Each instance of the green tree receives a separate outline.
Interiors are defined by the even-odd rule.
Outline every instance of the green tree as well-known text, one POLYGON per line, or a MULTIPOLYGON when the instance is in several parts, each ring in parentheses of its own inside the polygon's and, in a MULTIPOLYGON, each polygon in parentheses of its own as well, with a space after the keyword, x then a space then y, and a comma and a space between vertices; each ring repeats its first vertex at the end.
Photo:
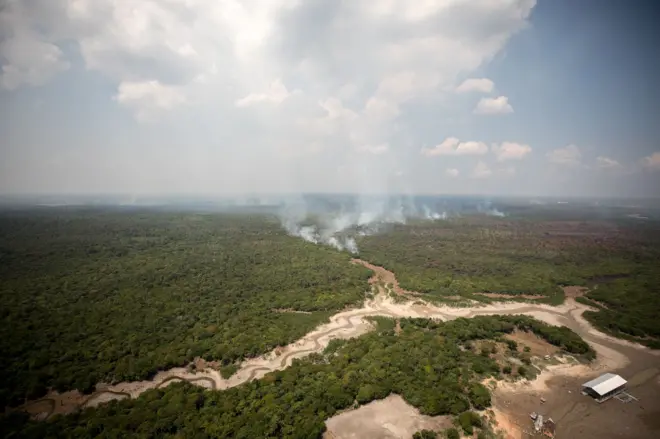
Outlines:
POLYGON ((437 433, 431 430, 424 429, 413 434, 413 439, 436 439, 437 437, 437 433))

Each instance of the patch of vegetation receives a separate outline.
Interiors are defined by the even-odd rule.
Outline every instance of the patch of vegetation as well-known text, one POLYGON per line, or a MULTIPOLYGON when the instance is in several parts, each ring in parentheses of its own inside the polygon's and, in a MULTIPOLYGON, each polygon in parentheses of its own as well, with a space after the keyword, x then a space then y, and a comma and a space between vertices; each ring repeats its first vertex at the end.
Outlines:
POLYGON ((445 323, 424 319, 401 319, 402 332, 396 335, 389 325, 379 326, 375 332, 331 346, 322 354, 313 355, 303 360, 295 360, 290 368, 268 374, 262 379, 223 391, 210 391, 185 383, 175 383, 163 389, 150 390, 136 399, 118 401, 46 422, 33 422, 18 413, 2 416, 0 429, 7 437, 19 431, 24 438, 62 437, 149 437, 252 438, 272 437, 295 438, 320 438, 325 428, 324 421, 339 411, 353 406, 355 399, 364 404, 396 392, 426 415, 458 415, 462 426, 469 429, 477 426, 470 410, 490 405, 488 390, 478 383, 488 376, 499 374, 499 369, 494 360, 484 357, 464 348, 468 341, 498 338, 517 329, 515 320, 508 317, 490 316, 456 320, 445 323))
POLYGON ((237 372, 239 368, 238 364, 235 363, 224 366, 222 366, 219 371, 223 379, 228 379, 237 372))
POLYGON ((414 439, 437 439, 438 435, 435 431, 425 429, 414 433, 413 438, 414 439))
POLYGON ((349 263, 349 255, 287 236, 276 221, 264 216, 228 215, 62 208, 30 211, 4 211, 0 216, 0 359, 4 368, 0 378, 0 405, 12 405, 43 395, 50 386, 61 391, 75 388, 89 392, 97 382, 148 379, 160 369, 185 365, 196 357, 219 361, 227 366, 298 339, 338 310, 362 301, 371 271, 349 263), (277 313, 272 309, 296 309, 311 313, 277 313))
POLYGON ((546 298, 532 302, 558 304, 563 300, 562 285, 587 285, 595 279, 614 278, 624 281, 635 276, 642 260, 649 262, 653 260, 653 255, 647 254, 651 241, 658 242, 658 233, 652 229, 615 228, 601 221, 547 221, 525 218, 505 219, 469 217, 453 220, 430 222, 418 222, 404 226, 396 226, 386 234, 365 237, 360 242, 361 257, 395 272, 402 288, 427 294, 429 298, 458 295, 482 302, 504 299, 486 297, 477 293, 494 293, 518 296, 525 294, 541 294, 546 298), (633 252, 637 258, 630 259, 633 252))
POLYGON ((427 300, 446 303, 445 297, 457 295, 484 303, 512 298, 490 298, 477 293, 491 293, 504 294, 523 301, 522 294, 539 294, 546 297, 529 302, 559 305, 565 298, 560 286, 573 285, 595 286, 580 301, 599 308, 599 312, 586 312, 585 317, 601 330, 618 337, 626 338, 660 349, 660 320, 655 317, 660 310, 660 271, 656 268, 660 256, 660 229, 657 221, 648 221, 642 224, 625 221, 603 221, 596 212, 580 211, 557 212, 551 209, 523 209, 513 218, 468 217, 454 220, 415 223, 394 227, 386 234, 365 237, 359 242, 361 257, 394 272, 403 288, 424 293, 427 300))
POLYGON ((582 303, 596 307, 599 311, 586 311, 583 316, 600 329, 609 334, 641 343, 655 349, 660 349, 660 321, 657 317, 660 310, 660 272, 657 265, 660 260, 660 249, 655 255, 655 264, 641 264, 635 277, 619 278, 597 286, 589 291, 582 303))
POLYGON ((479 428, 482 426, 482 422, 481 418, 477 413, 470 411, 466 411, 458 416, 458 423, 466 435, 473 435, 475 427, 479 428))

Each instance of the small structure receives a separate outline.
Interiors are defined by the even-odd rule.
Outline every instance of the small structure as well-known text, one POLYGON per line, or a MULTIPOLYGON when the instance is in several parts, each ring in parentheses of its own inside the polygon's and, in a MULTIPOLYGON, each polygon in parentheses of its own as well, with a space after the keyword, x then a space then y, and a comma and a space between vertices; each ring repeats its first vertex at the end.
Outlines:
POLYGON ((542 431, 543 434, 548 437, 553 438, 554 438, 555 435, 556 425, 552 418, 548 418, 543 424, 542 431))
POLYGON ((607 400, 621 392, 624 391, 627 381, 617 374, 605 373, 599 377, 582 385, 582 392, 583 394, 592 396, 599 404, 607 400))
POLYGON ((534 424, 534 428, 536 432, 537 432, 541 431, 543 424, 543 419, 544 419, 543 415, 541 415, 539 414, 535 420, 534 424))

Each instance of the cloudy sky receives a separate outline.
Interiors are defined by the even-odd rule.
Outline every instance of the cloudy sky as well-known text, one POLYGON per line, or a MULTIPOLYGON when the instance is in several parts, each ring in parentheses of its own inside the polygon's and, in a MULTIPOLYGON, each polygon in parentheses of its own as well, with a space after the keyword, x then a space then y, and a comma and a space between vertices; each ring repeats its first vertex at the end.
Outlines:
POLYGON ((239 194, 255 192, 389 192, 462 194, 579 195, 654 196, 660 187, 660 88, 657 84, 660 64, 654 28, 659 14, 650 1, 557 0, 0 0, 0 193, 160 193, 239 194))

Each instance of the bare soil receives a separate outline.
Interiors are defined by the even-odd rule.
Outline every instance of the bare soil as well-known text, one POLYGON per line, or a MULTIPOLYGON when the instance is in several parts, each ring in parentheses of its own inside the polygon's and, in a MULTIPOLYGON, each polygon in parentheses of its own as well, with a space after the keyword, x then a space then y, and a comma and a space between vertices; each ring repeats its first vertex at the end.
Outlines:
POLYGON ((358 259, 352 259, 352 263, 363 265, 374 272, 374 274, 369 281, 372 284, 380 282, 391 285, 391 289, 398 295, 411 295, 416 296, 421 293, 406 290, 400 287, 399 283, 393 272, 386 270, 385 268, 374 265, 366 261, 358 259))
POLYGON ((402 439, 410 439, 415 432, 424 429, 439 431, 452 426, 452 420, 450 416, 441 416, 433 417, 420 414, 418 410, 409 404, 400 395, 390 395, 385 399, 369 403, 354 410, 346 411, 331 418, 326 421, 327 430, 323 439, 361 439, 365 438, 402 439))
POLYGON ((523 351, 523 347, 529 347, 531 355, 541 357, 548 355, 553 355, 559 351, 557 347, 552 345, 543 339, 530 332, 520 331, 516 330, 511 334, 506 335, 505 338, 512 340, 517 342, 519 346, 518 351, 523 351))

